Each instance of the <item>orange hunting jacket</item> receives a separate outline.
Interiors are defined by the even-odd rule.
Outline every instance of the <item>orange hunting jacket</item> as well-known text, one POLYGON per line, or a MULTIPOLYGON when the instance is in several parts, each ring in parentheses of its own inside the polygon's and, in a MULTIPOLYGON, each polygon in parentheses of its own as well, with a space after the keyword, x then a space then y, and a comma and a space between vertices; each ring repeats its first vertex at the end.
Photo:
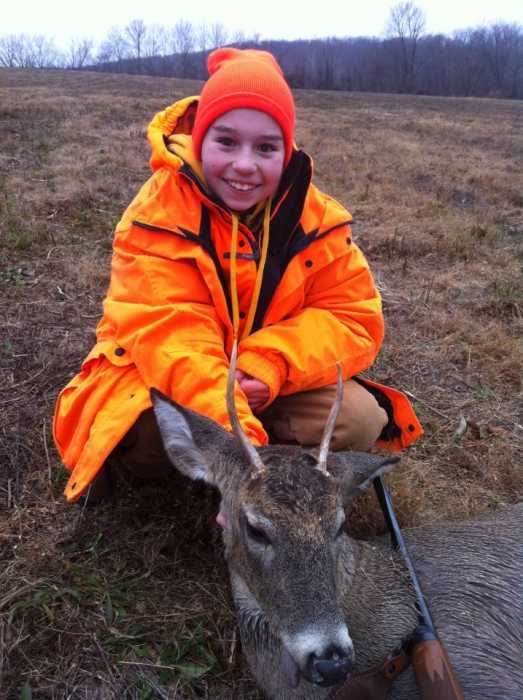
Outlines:
MULTIPOLYGON (((142 187, 116 227, 110 283, 97 331, 97 343, 82 363, 81 370, 60 393, 54 414, 54 438, 65 465, 72 472, 65 493, 68 500, 75 500, 84 492, 109 455, 144 410, 151 406, 148 389, 155 386, 178 402, 212 418, 230 430, 226 406, 226 382, 233 337, 229 275, 232 218, 229 210, 207 189, 199 163, 192 154, 190 130, 198 98, 183 99, 155 116, 147 131, 152 150, 152 176, 142 187)), ((341 205, 311 184, 311 160, 303 151, 295 150, 272 204, 268 255, 252 331, 239 343, 238 368, 268 384, 271 398, 336 383, 336 362, 341 361, 345 380, 371 367, 384 337, 380 298, 364 256, 352 239, 349 214, 341 205)), ((239 223, 236 273, 241 331, 253 289, 260 253, 258 238, 263 212, 247 224, 239 223)), ((393 449, 402 449, 420 435, 421 429, 407 399, 398 391, 367 383, 392 418, 382 438, 393 449)), ((236 386, 236 405, 245 432, 255 444, 266 444, 267 435, 261 422, 251 411, 242 390, 236 386)))

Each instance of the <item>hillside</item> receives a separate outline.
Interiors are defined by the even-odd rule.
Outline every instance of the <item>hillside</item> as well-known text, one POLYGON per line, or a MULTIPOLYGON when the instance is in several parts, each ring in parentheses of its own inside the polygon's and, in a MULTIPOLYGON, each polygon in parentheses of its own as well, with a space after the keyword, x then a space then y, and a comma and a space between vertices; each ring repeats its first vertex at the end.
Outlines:
MULTIPOLYGON (((66 479, 50 436, 54 400, 92 345, 108 278, 113 228, 149 171, 145 129, 152 115, 176 99, 199 92, 198 82, 160 78, 57 71, 0 70, 0 303, 2 331, 0 341, 0 696, 44 698, 259 698, 241 658, 217 527, 215 494, 174 476, 170 483, 119 492, 118 502, 87 510, 65 504, 61 494, 66 479)), ((523 102, 331 92, 296 91, 299 145, 314 156, 316 183, 345 204, 354 215, 354 237, 368 256, 384 300, 387 334, 383 352, 368 376, 409 392, 426 432, 389 480, 403 525, 418 525, 446 518, 459 519, 523 498, 522 333, 523 293, 523 102)), ((374 498, 367 494, 350 513, 350 530, 364 535, 384 530, 374 498)))

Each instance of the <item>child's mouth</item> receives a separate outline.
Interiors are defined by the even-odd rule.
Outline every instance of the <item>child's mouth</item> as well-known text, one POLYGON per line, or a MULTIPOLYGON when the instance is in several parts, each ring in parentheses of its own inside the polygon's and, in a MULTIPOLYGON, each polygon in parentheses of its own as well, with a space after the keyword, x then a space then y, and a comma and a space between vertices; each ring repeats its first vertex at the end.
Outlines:
POLYGON ((258 186, 257 184, 253 184, 243 183, 238 181, 228 180, 224 180, 230 187, 236 191, 241 192, 249 192, 257 188, 258 186))

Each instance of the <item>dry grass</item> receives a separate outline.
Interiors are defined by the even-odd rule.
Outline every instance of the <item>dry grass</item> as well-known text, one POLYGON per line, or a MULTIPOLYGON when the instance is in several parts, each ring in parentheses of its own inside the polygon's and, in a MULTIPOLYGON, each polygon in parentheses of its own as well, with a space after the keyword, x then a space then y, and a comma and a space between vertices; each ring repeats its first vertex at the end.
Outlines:
MULTIPOLYGON (((0 288, 0 411, 0 697, 5 698, 257 698, 238 649, 220 542, 213 521, 217 501, 212 493, 176 478, 169 484, 122 491, 116 505, 106 504, 91 512, 64 505, 61 495, 64 477, 50 438, 50 418, 56 396, 91 345, 107 281, 113 225, 148 173, 144 132, 149 117, 174 99, 198 92, 198 83, 154 78, 54 72, 4 71, 0 73, 0 288)), ((314 155, 318 183, 349 206, 355 216, 354 234, 370 259, 384 299, 388 328, 386 345, 371 375, 409 391, 426 430, 425 438, 409 452, 391 481, 402 522, 415 525, 444 518, 462 518, 523 497, 521 387, 523 352, 521 341, 523 232, 523 105, 506 101, 298 92, 299 142, 314 155)), ((383 529, 371 494, 353 506, 352 529, 364 535, 383 529)))

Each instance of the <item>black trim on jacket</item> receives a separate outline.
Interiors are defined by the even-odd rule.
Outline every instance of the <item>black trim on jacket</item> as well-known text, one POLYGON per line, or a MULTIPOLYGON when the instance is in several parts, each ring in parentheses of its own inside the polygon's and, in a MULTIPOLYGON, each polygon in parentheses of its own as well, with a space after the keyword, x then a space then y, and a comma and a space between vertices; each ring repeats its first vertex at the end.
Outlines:
POLYGON ((387 395, 378 388, 367 383, 364 378, 357 376, 353 376, 352 379, 365 388, 370 393, 374 396, 379 406, 385 410, 389 419, 387 425, 385 425, 379 437, 380 440, 388 441, 392 441, 396 438, 401 437, 402 432, 400 427, 396 423, 394 419, 393 404, 387 395))
POLYGON ((299 224, 312 174, 312 167, 310 157, 302 151, 295 151, 284 173, 275 200, 277 206, 282 201, 270 225, 269 248, 261 286, 260 294, 251 332, 260 329, 267 309, 289 263, 296 253, 293 244, 297 230, 303 231, 299 224))

